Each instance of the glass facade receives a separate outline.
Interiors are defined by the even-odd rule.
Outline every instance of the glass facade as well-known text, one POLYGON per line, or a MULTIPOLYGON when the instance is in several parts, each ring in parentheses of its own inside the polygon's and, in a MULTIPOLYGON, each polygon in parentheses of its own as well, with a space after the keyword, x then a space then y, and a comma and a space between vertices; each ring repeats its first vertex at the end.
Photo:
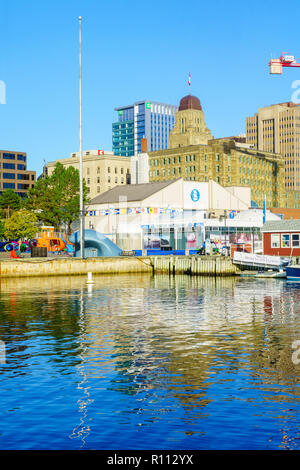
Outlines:
POLYGON ((177 107, 172 105, 154 102, 145 101, 137 102, 130 106, 122 108, 116 108, 118 115, 118 122, 112 124, 112 146, 114 155, 130 156, 135 155, 141 152, 141 138, 147 138, 147 150, 152 151, 164 149, 168 149, 168 142, 170 130, 174 127, 176 117, 177 107), (124 125, 126 124, 128 125, 127 134, 124 125))
POLYGON ((113 124, 113 128, 112 129, 113 135, 112 139, 113 143, 113 151, 114 155, 129 156, 134 155, 134 123, 132 119, 127 121, 121 121, 113 124))

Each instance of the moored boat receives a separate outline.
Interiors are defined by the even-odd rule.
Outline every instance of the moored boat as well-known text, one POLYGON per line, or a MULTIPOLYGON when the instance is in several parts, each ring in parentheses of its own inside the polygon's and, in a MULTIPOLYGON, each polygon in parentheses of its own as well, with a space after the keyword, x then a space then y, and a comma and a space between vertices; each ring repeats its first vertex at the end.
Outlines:
POLYGON ((270 271, 258 272, 255 276, 255 277, 262 278, 285 278, 287 277, 286 272, 285 270, 281 270, 277 271, 270 271))
POLYGON ((287 280, 294 281, 300 281, 300 265, 290 265, 292 266, 288 266, 284 269, 286 269, 287 280))

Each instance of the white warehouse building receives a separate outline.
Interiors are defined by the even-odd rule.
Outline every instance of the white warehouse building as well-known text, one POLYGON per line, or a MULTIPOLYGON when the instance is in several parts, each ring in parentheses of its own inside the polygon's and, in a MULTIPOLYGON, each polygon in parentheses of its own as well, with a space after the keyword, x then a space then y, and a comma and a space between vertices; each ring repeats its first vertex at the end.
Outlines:
POLYGON ((208 182, 185 181, 181 178, 176 180, 121 186, 117 186, 108 191, 95 197, 85 209, 85 228, 95 230, 107 236, 123 250, 168 249, 197 249, 202 246, 205 235, 204 227, 207 220, 210 216, 218 217, 226 214, 231 217, 240 212, 248 210, 251 205, 251 199, 250 188, 240 187, 222 187, 212 179, 208 182))

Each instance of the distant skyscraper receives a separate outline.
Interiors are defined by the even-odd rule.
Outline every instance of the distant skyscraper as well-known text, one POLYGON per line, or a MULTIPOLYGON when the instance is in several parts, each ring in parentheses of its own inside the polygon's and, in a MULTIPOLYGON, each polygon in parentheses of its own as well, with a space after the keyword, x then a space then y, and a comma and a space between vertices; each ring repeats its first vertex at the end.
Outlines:
POLYGON ((258 111, 254 116, 246 118, 246 127, 247 143, 251 144, 256 149, 267 152, 274 152, 284 156, 285 166, 285 186, 287 190, 300 190, 300 106, 290 102, 285 102, 258 109, 258 111))
POLYGON ((167 149, 170 130, 174 127, 176 117, 177 107, 172 105, 150 101, 138 101, 132 105, 115 108, 118 113, 118 122, 113 123, 112 128, 112 147, 114 155, 129 156, 136 155, 141 152, 141 138, 147 139, 147 151, 151 151, 167 149))

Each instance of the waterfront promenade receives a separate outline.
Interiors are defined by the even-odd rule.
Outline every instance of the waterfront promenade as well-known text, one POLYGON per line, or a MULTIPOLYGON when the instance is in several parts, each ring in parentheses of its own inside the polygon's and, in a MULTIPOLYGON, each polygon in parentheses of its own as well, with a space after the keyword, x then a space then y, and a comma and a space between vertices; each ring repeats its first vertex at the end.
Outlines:
POLYGON ((150 273, 183 274, 197 275, 228 276, 236 275, 240 272, 239 268, 233 264, 230 257, 210 256, 156 256, 150 257, 123 256, 117 257, 88 258, 83 260, 79 258, 26 258, 13 260, 7 259, 0 260, 0 278, 36 276, 57 276, 86 275, 90 272, 94 274, 150 273))

